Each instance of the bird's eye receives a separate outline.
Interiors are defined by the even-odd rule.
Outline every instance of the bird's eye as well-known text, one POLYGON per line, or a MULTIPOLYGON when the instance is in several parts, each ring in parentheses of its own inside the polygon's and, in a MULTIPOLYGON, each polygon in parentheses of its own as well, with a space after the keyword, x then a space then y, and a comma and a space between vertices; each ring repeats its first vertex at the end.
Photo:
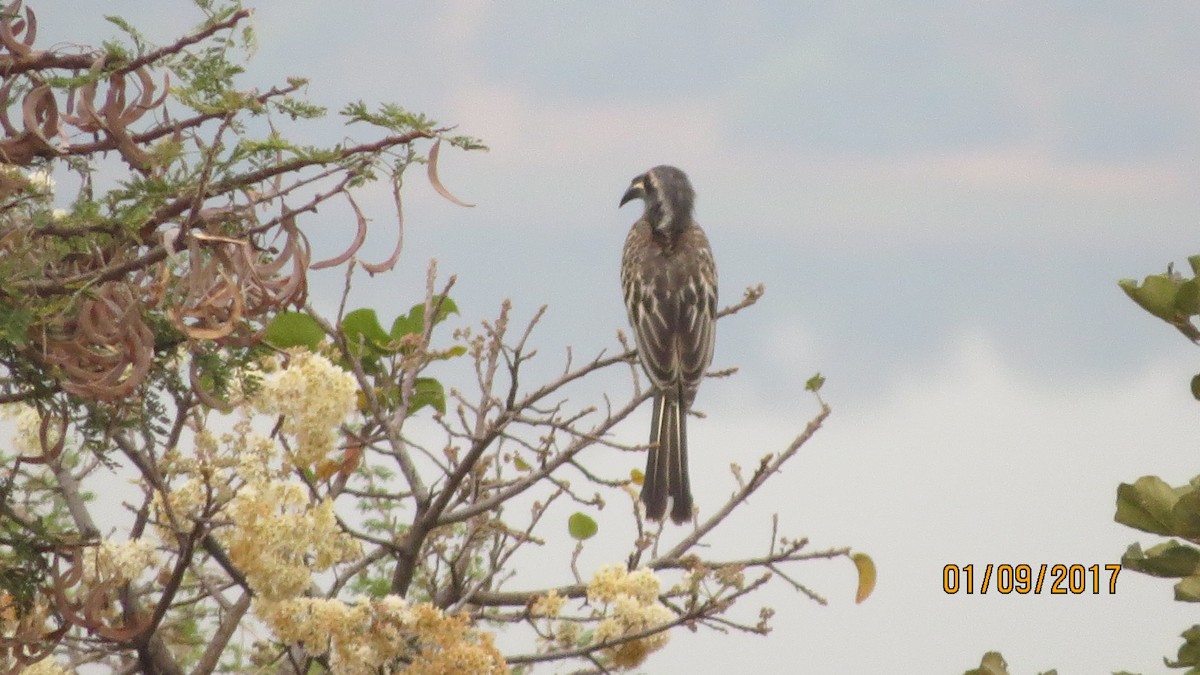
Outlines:
POLYGON ((647 178, 640 181, 643 188, 646 194, 653 194, 655 191, 655 183, 647 178))

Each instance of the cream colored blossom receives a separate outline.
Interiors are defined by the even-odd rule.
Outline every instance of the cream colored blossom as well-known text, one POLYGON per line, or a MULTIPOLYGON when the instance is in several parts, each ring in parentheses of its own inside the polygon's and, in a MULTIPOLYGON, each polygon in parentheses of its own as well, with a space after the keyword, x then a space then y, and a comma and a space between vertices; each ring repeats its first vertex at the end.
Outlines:
POLYGON ((310 504, 306 489, 297 482, 264 481, 243 486, 222 511, 232 524, 218 531, 218 536, 227 549, 231 560, 242 570, 255 593, 266 600, 280 600, 300 595, 310 585, 312 571, 323 571, 338 563, 356 559, 361 553, 360 544, 338 527, 331 500, 310 504))
POLYGON ((492 643, 490 635, 472 630, 465 615, 448 616, 428 602, 410 605, 397 596, 387 596, 381 599, 358 599, 349 603, 336 599, 296 598, 278 601, 260 600, 255 603, 255 613, 282 642, 302 645, 309 654, 329 654, 331 670, 352 675, 394 671, 391 666, 401 658, 408 663, 403 672, 407 675, 424 675, 450 673, 468 673, 484 675, 508 672, 502 656, 492 643))
MULTIPOLYGON (((42 419, 35 407, 22 403, 9 404, 0 405, 0 418, 11 419, 15 425, 15 432, 12 437, 11 446, 18 454, 29 456, 42 456, 42 445, 40 434, 42 419)), ((59 426, 50 423, 47 433, 47 443, 54 446, 59 440, 59 426)))
POLYGON ((598 643, 610 642, 622 636, 624 632, 623 624, 615 618, 610 617, 601 620, 593 631, 593 642, 598 643))
MULTIPOLYGON (((608 565, 597 571, 588 585, 588 597, 590 602, 601 606, 602 617, 592 632, 592 644, 600 644, 639 634, 668 624, 674 617, 673 613, 658 601, 660 581, 648 568, 628 572, 622 565, 608 565)), ((669 636, 665 629, 646 636, 615 645, 604 650, 610 665, 617 668, 632 668, 642 664, 647 656, 665 645, 669 636)))
POLYGON ((530 612, 533 616, 554 617, 560 613, 564 600, 563 596, 559 595, 556 590, 552 590, 548 593, 537 597, 530 608, 530 612))
POLYGON ((628 573, 625 582, 626 592, 644 603, 652 603, 657 601, 660 591, 660 581, 650 569, 642 568, 628 573))
POLYGON ((175 540, 172 528, 188 529, 191 523, 204 517, 205 513, 228 503, 243 485, 263 483, 285 477, 290 470, 282 461, 282 449, 275 441, 254 430, 250 419, 242 419, 235 423, 232 432, 218 434, 204 426, 206 420, 197 420, 192 426, 194 437, 190 454, 172 450, 165 453, 160 465, 163 474, 172 480, 164 503, 161 493, 154 497, 155 523, 166 530, 159 537, 168 542, 175 540), (174 517, 173 522, 164 508, 169 505, 174 517))
POLYGON ((144 573, 156 567, 160 561, 155 546, 145 539, 123 541, 105 540, 98 545, 84 549, 84 577, 92 582, 110 581, 119 583, 135 580, 144 573))
POLYGON ((624 585, 628 572, 623 565, 611 564, 602 567, 595 573, 587 588, 589 602, 608 602, 615 598, 617 594, 624 592, 624 585))
POLYGON ((176 521, 174 525, 181 528, 186 528, 190 522, 200 518, 208 498, 208 490, 206 484, 197 478, 191 478, 179 483, 175 484, 167 494, 166 504, 164 504, 162 492, 156 492, 153 501, 153 509, 156 516, 156 522, 169 530, 163 534, 164 541, 169 541, 171 537, 172 520, 164 507, 168 506, 176 521))
POLYGON ((554 641, 557 647, 563 649, 569 649, 578 647, 582 633, 582 628, 580 623, 572 621, 559 621, 556 626, 553 633, 554 641))
POLYGON ((266 436, 250 430, 248 420, 238 424, 239 431, 245 425, 244 433, 237 441, 240 449, 236 456, 237 460, 236 472, 242 480, 248 483, 256 483, 272 479, 283 478, 289 471, 281 465, 275 465, 274 461, 280 457, 280 447, 275 441, 266 436))
POLYGON ((656 602, 660 591, 660 583, 653 571, 643 568, 630 572, 621 564, 611 564, 603 567, 596 572, 588 586, 588 599, 593 602, 611 602, 621 595, 630 595, 645 603, 656 602))
POLYGON ((312 467, 325 458, 335 447, 339 425, 356 409, 358 387, 351 375, 331 362, 325 356, 301 349, 290 351, 290 361, 286 368, 263 379, 261 389, 254 399, 254 405, 261 413, 284 416, 282 431, 294 439, 293 449, 295 464, 303 468, 312 467))

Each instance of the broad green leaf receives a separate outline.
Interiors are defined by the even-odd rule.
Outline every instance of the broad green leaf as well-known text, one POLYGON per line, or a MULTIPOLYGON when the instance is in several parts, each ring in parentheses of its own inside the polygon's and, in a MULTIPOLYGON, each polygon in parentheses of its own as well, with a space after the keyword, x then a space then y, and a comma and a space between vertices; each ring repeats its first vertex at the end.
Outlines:
POLYGON ((1172 488, 1156 476, 1145 476, 1140 478, 1133 484, 1120 484, 1117 491, 1117 507, 1114 519, 1119 523, 1154 534, 1173 535, 1171 512, 1179 497, 1172 488))
POLYGON ((598 530, 598 525, 592 518, 581 512, 576 512, 569 517, 568 524, 568 529, 570 536, 578 540, 582 541, 590 538, 596 534, 598 530))
POLYGON ((643 471, 635 468, 630 470, 630 475, 631 481, 635 484, 641 486, 644 482, 644 475, 643 471))
POLYGON ((1143 552, 1138 544, 1131 545, 1122 557, 1122 564, 1132 569, 1154 576, 1162 577, 1181 578, 1200 573, 1200 550, 1173 540, 1155 546, 1143 552))
POLYGON ((444 388, 442 384, 434 378, 420 377, 415 380, 413 394, 410 407, 410 412, 415 412, 426 406, 431 406, 440 413, 445 413, 446 409, 444 388))
POLYGON ((282 349, 298 346, 304 346, 314 350, 324 337, 324 333, 319 324, 308 314, 301 312, 284 311, 276 315, 268 325, 265 335, 265 341, 275 347, 282 349))
POLYGON ((1200 664, 1200 625, 1194 625, 1181 634, 1185 642, 1179 649, 1176 662, 1171 662, 1164 660, 1167 666, 1173 668, 1180 668, 1192 666, 1193 670, 1187 671, 1190 673, 1195 671, 1194 667, 1200 664))
POLYGON ((1168 322, 1172 321, 1175 317, 1175 299, 1177 291, 1178 282, 1167 275, 1151 275, 1146 277, 1140 287, 1134 280, 1124 279, 1119 282, 1120 287, 1139 305, 1152 314, 1168 322))
POLYGON ((1187 315, 1194 315, 1200 313, 1200 288, 1195 279, 1189 279, 1178 286, 1175 298, 1175 309, 1178 314, 1187 315))
POLYGON ((851 557, 855 565, 858 575, 858 583, 855 600, 856 604, 860 604, 868 598, 873 591, 876 583, 876 568, 871 558, 866 553, 854 553, 851 557))
POLYGON ((380 350, 386 346, 389 341, 389 337, 380 324, 375 310, 368 308, 362 308, 346 314, 342 321, 341 327, 351 350, 357 352, 362 344, 375 351, 380 350))
POLYGON ((513 461, 515 468, 521 471, 529 471, 532 467, 519 455, 513 455, 513 461))
POLYGON ((1182 493, 1172 509, 1173 534, 1192 540, 1200 538, 1200 490, 1191 484, 1181 489, 1182 493))
MULTIPOLYGON (((399 315, 393 322, 389 333, 393 340, 398 340, 407 335, 420 333, 423 329, 423 322, 415 320, 408 315, 399 315)), ((423 306, 421 306, 421 311, 423 316, 423 306)))
MULTIPOLYGON (((393 323, 390 334, 392 338, 398 340, 406 335, 421 333, 424 329, 424 322, 425 304, 421 302, 413 306, 407 315, 398 316, 393 323)), ((439 309, 433 321, 434 326, 442 322, 451 314, 459 314, 457 306, 452 299, 447 296, 435 296, 432 300, 432 306, 439 309)))

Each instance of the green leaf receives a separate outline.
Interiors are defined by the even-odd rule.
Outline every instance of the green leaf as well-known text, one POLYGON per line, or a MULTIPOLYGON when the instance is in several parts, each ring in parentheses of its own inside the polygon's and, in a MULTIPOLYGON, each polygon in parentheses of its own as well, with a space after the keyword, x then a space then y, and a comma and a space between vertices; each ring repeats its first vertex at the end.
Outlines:
POLYGON ((596 534, 598 530, 598 525, 592 518, 581 512, 576 512, 569 517, 568 524, 569 535, 577 540, 582 541, 590 538, 596 534))
POLYGON ((808 391, 817 392, 821 389, 825 382, 825 377, 818 372, 811 377, 806 381, 805 388, 808 391))
POLYGON ((352 353, 359 354, 364 347, 371 352, 379 352, 389 343, 389 337, 380 324, 375 310, 368 308, 362 308, 346 314, 341 323, 342 330, 352 353))
MULTIPOLYGON (((399 340, 407 335, 418 334, 423 330, 423 321, 416 321, 408 315, 399 315, 393 322, 389 334, 393 340, 399 340)), ((421 311, 423 317, 423 305, 421 311)))
POLYGON ((999 652, 987 652, 981 660, 979 668, 965 671, 964 675, 1008 675, 1007 664, 1002 656, 999 652))
POLYGON ((1174 586, 1175 600, 1186 602, 1200 602, 1200 576, 1194 575, 1184 578, 1174 586))
POLYGON ((1171 668, 1180 668, 1192 666, 1193 670, 1188 671, 1189 673, 1194 672, 1194 666, 1200 665, 1200 625, 1194 625, 1181 634, 1185 641, 1178 651, 1177 661, 1171 662, 1163 659, 1167 666, 1171 668))
MULTIPOLYGON (((413 306, 407 315, 398 316, 393 323, 390 335, 394 339, 398 340, 406 335, 421 333, 424 329, 425 302, 413 306)), ((440 323, 450 315, 460 313, 455 302, 449 296, 434 296, 431 302, 431 306, 437 308, 437 313, 434 318, 433 325, 440 323)))
POLYGON ((345 105, 340 113, 347 118, 347 124, 361 122, 384 128, 399 134, 414 131, 423 131, 431 129, 436 125, 435 121, 420 113, 413 113, 395 104, 385 103, 375 112, 370 111, 362 100, 345 105))
POLYGON ((1198 374, 1192 378, 1190 387, 1193 397, 1200 401, 1200 374, 1198 374))
POLYGON ((1122 557, 1122 564, 1136 571, 1159 577, 1182 578, 1200 573, 1200 550, 1188 545, 1171 540, 1155 546, 1143 552, 1138 544, 1131 545, 1122 557))
POLYGON ((1117 507, 1114 519, 1121 524, 1151 533, 1166 535, 1174 534, 1172 526, 1172 510, 1179 497, 1172 488, 1156 476, 1144 476, 1132 484, 1120 484, 1117 491, 1117 507))
POLYGON ((1190 484, 1180 489, 1182 493, 1171 511, 1171 517, 1173 528, 1173 534, 1192 540, 1200 539, 1200 491, 1194 485, 1190 484))
POLYGON ((1151 275, 1146 277, 1140 287, 1132 280, 1126 279, 1118 282, 1121 288, 1141 307, 1152 314, 1171 323, 1175 317, 1175 300, 1179 282, 1168 275, 1151 275))
POLYGON ((439 354, 435 358, 439 360, 445 360, 461 356, 467 352, 466 346, 462 345, 457 345, 439 354))
POLYGON ((1195 279, 1189 279, 1178 286, 1175 298, 1175 308, 1177 313, 1185 315, 1194 315, 1200 313, 1200 288, 1195 279))
POLYGON ((426 406, 431 406, 440 413, 444 414, 446 410, 444 389, 442 384, 434 378, 420 377, 414 381, 414 390, 410 407, 410 412, 415 412, 426 406))
POLYGON ((316 348, 325 335, 317 321, 307 314, 302 312, 285 311, 276 315, 268 325, 264 340, 275 347, 282 349, 298 346, 303 346, 312 349, 316 348))

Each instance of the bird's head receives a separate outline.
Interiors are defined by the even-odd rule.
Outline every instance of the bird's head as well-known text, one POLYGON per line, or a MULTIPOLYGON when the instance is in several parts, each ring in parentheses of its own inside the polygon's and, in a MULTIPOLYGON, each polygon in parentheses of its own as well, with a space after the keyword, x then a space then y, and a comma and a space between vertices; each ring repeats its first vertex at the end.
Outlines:
POLYGON ((686 174, 676 167, 661 164, 634 178, 620 201, 620 207, 634 199, 642 199, 645 207, 645 217, 656 232, 664 233, 684 228, 691 222, 695 193, 686 174))

